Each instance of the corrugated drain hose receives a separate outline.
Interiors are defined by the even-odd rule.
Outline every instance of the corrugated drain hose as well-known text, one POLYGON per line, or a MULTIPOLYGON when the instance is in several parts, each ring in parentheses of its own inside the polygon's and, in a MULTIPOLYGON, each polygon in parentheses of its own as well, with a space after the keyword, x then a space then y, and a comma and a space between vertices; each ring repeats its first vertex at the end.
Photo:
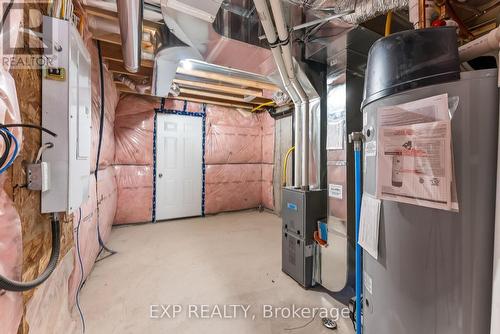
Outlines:
POLYGON ((40 285, 47 280, 50 275, 52 274, 56 267, 60 253, 60 222, 54 218, 51 223, 52 227, 52 250, 49 262, 45 270, 39 277, 32 281, 28 282, 19 282, 11 280, 1 275, 0 276, 0 290, 4 290, 17 292, 21 292, 25 291, 30 290, 40 285))

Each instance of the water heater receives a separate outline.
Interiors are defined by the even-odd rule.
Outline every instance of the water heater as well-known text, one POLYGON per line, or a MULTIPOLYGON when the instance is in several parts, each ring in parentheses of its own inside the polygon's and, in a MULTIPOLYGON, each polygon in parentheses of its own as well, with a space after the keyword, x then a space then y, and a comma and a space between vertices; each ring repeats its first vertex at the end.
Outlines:
POLYGON ((364 334, 413 334, 428 333, 455 334, 488 333, 490 322, 496 180, 499 92, 497 86, 497 69, 460 73, 455 29, 435 28, 400 33, 375 42, 369 54, 363 109, 365 141, 364 148, 364 195, 376 196, 377 182, 377 158, 382 152, 374 150, 380 129, 378 116, 384 107, 395 106, 443 94, 453 100, 451 126, 454 168, 454 178, 459 207, 458 212, 438 209, 382 199, 377 260, 364 251, 363 330, 364 334))

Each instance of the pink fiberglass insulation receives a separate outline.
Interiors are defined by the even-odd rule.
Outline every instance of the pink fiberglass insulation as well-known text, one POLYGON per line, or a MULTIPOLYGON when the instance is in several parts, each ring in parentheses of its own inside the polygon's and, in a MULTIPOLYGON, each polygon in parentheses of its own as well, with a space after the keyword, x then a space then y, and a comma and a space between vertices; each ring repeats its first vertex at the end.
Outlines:
MULTIPOLYGON (((115 152, 114 131, 115 110, 118 102, 118 92, 113 81, 113 74, 107 69, 106 65, 103 66, 104 88, 104 115, 103 134, 99 164, 99 168, 103 169, 112 164, 114 159, 115 152)), ((86 45, 91 57, 91 84, 92 118, 92 134, 91 157, 91 169, 95 171, 99 139, 99 133, 101 113, 101 94, 100 67, 97 47, 92 39, 87 39, 86 45)))
MULTIPOLYGON (((6 177, 1 175, 0 180, 0 274, 11 279, 20 280, 21 276, 22 256, 22 235, 20 218, 14 206, 12 201, 3 188, 6 177)), ((8 292, 0 296, 0 333, 16 333, 23 313, 23 300, 22 293, 8 292)))
POLYGON ((274 164, 262 164, 262 205, 269 209, 274 210, 274 191, 273 182, 274 164))
POLYGON ((261 131, 259 128, 246 128, 235 126, 218 125, 211 123, 207 123, 206 136, 206 155, 205 159, 207 164, 233 164, 256 163, 260 163, 262 158, 261 131))
MULTIPOLYGON (((12 201, 4 189, 4 185, 7 179, 6 175, 0 175, 0 274, 12 279, 21 280, 21 270, 23 255, 21 221, 12 201)), ((5 124, 10 123, 21 123, 21 118, 18 103, 15 83, 11 75, 2 67, 0 67, 0 122, 5 124)), ((23 298, 22 293, 7 292, 0 296, 0 333, 16 333, 23 313, 23 298)), ((11 131, 17 139, 20 147, 22 144, 22 128, 15 128, 11 131)), ((3 142, 0 145, 1 152, 5 149, 3 142)), ((13 152, 15 147, 12 147, 9 159, 13 152)))
POLYGON ((116 143, 115 164, 153 165, 153 141, 154 119, 154 111, 147 111, 123 116, 117 115, 115 122, 115 137, 116 143))
MULTIPOLYGON (((74 249, 71 249, 60 261, 58 265, 50 277, 39 287, 35 291, 32 297, 26 305, 26 312, 25 319, 29 326, 29 334, 35 334, 70 333, 76 333, 81 332, 79 317, 73 317, 70 311, 68 296, 68 281, 73 269, 74 249)), ((17 329, 13 333, 17 333, 17 329)))
POLYGON ((78 254, 76 247, 78 246, 83 266, 83 281, 88 277, 93 267, 96 258, 100 249, 97 232, 97 219, 96 215, 97 201, 95 179, 94 175, 90 175, 89 196, 87 200, 81 207, 81 217, 78 210, 74 213, 73 220, 75 248, 74 257, 74 269, 69 280, 69 302, 71 308, 75 303, 76 293, 82 277, 78 254), (77 225, 80 220, 80 226, 77 225))
POLYGON ((274 162, 275 126, 275 122, 273 118, 266 112, 259 114, 262 124, 262 162, 268 164, 273 164, 274 162))
POLYGON ((97 185, 97 202, 98 206, 97 211, 97 215, 102 241, 107 242, 109 238, 117 207, 117 185, 115 175, 114 168, 111 166, 103 170, 99 171, 97 185))
POLYGON ((251 114, 247 112, 243 112, 233 109, 221 107, 211 105, 207 107, 206 134, 206 164, 213 164, 259 163, 262 159, 262 130, 259 118, 257 114, 251 114))
POLYGON ((118 193, 118 204, 115 217, 114 224, 125 224, 151 222, 152 218, 153 184, 153 168, 149 166, 122 165, 120 166, 114 166, 115 170, 118 193))
POLYGON ((156 99, 141 97, 134 95, 124 95, 120 99, 116 109, 115 132, 116 149, 115 156, 115 164, 148 165, 153 165, 153 140, 154 118, 154 109, 159 107, 159 101, 156 99))
POLYGON ((206 169, 206 204, 205 213, 210 214, 227 211, 231 211, 247 209, 259 207, 261 203, 262 183, 262 168, 261 164, 227 164, 223 165, 209 165, 206 169))
MULTIPOLYGON (((120 97, 117 105, 116 112, 116 117, 121 117, 133 114, 148 112, 154 112, 155 108, 160 108, 160 103, 159 99, 155 98, 140 96, 133 94, 125 94, 120 97)), ((171 101, 170 99, 166 102, 171 101)))
POLYGON ((164 108, 167 110, 177 111, 194 112, 202 112, 203 110, 203 104, 199 103, 173 99, 166 99, 164 108))
POLYGON ((187 102, 186 105, 186 112, 203 112, 203 104, 199 103, 191 102, 187 102))
MULTIPOLYGON (((115 152, 115 147, 114 125, 105 117, 103 124, 102 140, 100 156, 99 161, 99 169, 103 169, 112 164, 114 160, 115 152)), ((100 122, 98 114, 92 113, 91 146, 91 171, 94 171, 96 166, 98 145, 99 141, 99 132, 100 122)))

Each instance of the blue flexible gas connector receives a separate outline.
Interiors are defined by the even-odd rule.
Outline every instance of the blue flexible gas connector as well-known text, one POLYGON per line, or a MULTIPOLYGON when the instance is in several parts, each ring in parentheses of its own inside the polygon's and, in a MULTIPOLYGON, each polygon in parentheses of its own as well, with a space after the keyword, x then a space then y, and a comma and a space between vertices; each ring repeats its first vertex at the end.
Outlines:
POLYGON ((356 279, 355 285, 356 293, 356 334, 362 334, 362 304, 363 274, 362 253, 362 249, 358 242, 359 238, 362 193, 361 162, 361 141, 355 141, 354 144, 355 177, 355 223, 356 245, 355 259, 356 269, 355 267, 356 279))

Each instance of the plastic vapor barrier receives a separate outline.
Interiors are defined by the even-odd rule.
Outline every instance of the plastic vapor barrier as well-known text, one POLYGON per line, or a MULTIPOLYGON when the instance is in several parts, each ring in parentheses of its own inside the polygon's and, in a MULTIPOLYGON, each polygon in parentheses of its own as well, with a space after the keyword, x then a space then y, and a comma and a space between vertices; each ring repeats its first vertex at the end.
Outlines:
POLYGON ((109 238, 115 215, 117 206, 117 185, 115 176, 114 167, 111 166, 103 170, 99 171, 98 175, 97 186, 98 221, 101 234, 103 241, 106 242, 109 238))
MULTIPOLYGON (((20 218, 10 198, 4 190, 5 176, 1 176, 0 181, 0 274, 11 279, 20 280, 22 268, 22 235, 20 218)), ((22 293, 8 292, 0 296, 0 333, 16 333, 23 313, 23 300, 22 293)))
MULTIPOLYGON (((115 85, 113 81, 113 75, 104 64, 103 68, 104 86, 105 97, 104 100, 104 114, 103 135, 100 156, 99 169, 103 169, 112 164, 114 160, 115 152, 114 126, 115 116, 115 111, 118 101, 118 93, 115 85)), ((92 113, 91 118, 92 122, 91 171, 95 170, 97 155, 99 136, 101 109, 100 68, 98 50, 93 40, 88 39, 86 43, 87 48, 91 56, 91 87, 92 113)))
POLYGON ((153 168, 149 166, 122 165, 120 166, 114 166, 118 192, 118 203, 115 217, 114 224, 125 224, 145 222, 151 222, 152 218, 153 186, 153 168))
POLYGON ((69 300, 70 306, 74 306, 76 294, 81 278, 81 270, 77 251, 76 250, 78 236, 78 241, 83 267, 83 279, 85 280, 89 275, 93 267, 96 258, 100 249, 97 232, 97 200, 95 178, 92 174, 90 178, 89 191, 89 196, 87 200, 81 207, 81 220, 78 209, 74 214, 73 220, 75 248, 74 257, 74 269, 70 277, 69 284, 69 300), (80 224, 79 231, 77 236, 77 228, 80 219, 80 224))
MULTIPOLYGON (((20 280, 22 273, 22 264, 23 256, 21 223, 20 218, 11 199, 4 189, 4 184, 8 178, 4 175, 0 175, 0 274, 16 280, 20 280)), ((2 67, 0 67, 0 122, 5 124, 8 123, 20 123, 21 120, 16 91, 15 83, 11 75, 2 67)), ((23 300, 22 293, 7 292, 0 296, 0 333, 16 333, 23 313, 23 300)), ((20 147, 22 144, 22 130, 19 128, 14 128, 10 131, 16 136, 20 147)), ((0 152, 5 149, 3 141, 0 141, 0 152)), ((14 149, 12 146, 10 155, 12 155, 14 149)))
POLYGON ((262 205, 266 208, 274 210, 274 189, 273 182, 274 164, 262 164, 262 205))
MULTIPOLYGON (((26 306, 26 321, 29 326, 29 334, 66 333, 78 333, 80 325, 79 318, 73 317, 70 312, 68 296, 68 280, 71 274, 73 267, 74 248, 64 256, 51 276, 39 287, 35 291, 33 296, 26 306)), ((11 333, 17 333, 17 330, 11 333)))
POLYGON ((152 100, 131 95, 127 95, 121 98, 117 106, 115 124, 115 131, 116 149, 114 163, 128 165, 153 165, 153 141, 154 119, 154 109, 160 105, 152 100))
POLYGON ((262 185, 262 168, 261 164, 226 164, 222 165, 209 165, 206 169, 206 202, 205 213, 210 214, 227 211, 231 211, 247 209, 259 207, 261 203, 262 185))
POLYGON ((273 118, 266 112, 258 115, 261 120, 262 126, 262 163, 269 164, 274 164, 274 155, 275 133, 275 122, 273 118))
POLYGON ((247 112, 243 112, 233 109, 215 106, 207 106, 206 137, 206 164, 215 164, 260 163, 262 160, 262 129, 260 120, 257 114, 251 114, 247 112))
POLYGON ((207 113, 206 132, 206 162, 207 166, 206 191, 206 214, 246 209, 262 206, 274 210, 273 170, 274 156, 275 121, 266 113, 254 114, 236 109, 213 106, 209 106, 205 109, 207 113), (261 171, 259 176, 254 178, 254 171, 261 171))

